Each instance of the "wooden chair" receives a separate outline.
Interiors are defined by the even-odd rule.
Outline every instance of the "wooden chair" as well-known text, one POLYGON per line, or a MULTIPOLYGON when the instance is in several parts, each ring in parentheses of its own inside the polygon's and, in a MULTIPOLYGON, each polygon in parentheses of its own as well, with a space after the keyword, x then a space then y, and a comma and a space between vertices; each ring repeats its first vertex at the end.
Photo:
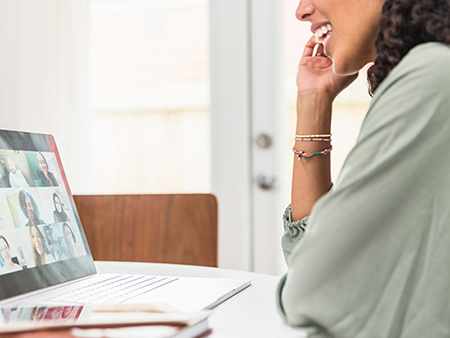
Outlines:
POLYGON ((169 194, 165 195, 75 195, 74 198, 93 256, 95 260, 120 261, 134 261, 185 264, 209 266, 217 267, 217 232, 218 218, 216 197, 210 194, 169 194))

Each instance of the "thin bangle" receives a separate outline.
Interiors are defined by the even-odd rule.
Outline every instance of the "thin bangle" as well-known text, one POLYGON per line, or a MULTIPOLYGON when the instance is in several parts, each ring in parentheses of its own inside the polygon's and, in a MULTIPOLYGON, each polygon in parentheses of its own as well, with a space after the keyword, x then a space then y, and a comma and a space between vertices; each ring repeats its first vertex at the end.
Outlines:
MULTIPOLYGON (((297 136, 293 138, 295 139, 293 140, 300 141, 321 141, 330 142, 332 141, 331 137, 297 137, 297 136)), ((299 136, 301 135, 297 135, 299 136)))

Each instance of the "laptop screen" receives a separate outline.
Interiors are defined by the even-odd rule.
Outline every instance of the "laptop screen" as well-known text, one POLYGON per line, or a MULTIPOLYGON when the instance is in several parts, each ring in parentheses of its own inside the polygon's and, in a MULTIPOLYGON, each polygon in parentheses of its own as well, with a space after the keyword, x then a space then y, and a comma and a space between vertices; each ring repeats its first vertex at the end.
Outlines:
POLYGON ((56 146, 54 138, 50 135, 0 130, 0 300, 95 273, 95 267, 68 184, 56 146))

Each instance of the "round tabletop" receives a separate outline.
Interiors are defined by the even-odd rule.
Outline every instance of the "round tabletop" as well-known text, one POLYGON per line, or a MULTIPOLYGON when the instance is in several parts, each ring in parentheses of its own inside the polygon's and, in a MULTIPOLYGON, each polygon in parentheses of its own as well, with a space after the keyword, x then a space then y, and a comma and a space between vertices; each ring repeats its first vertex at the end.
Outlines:
POLYGON ((277 312, 275 300, 275 292, 279 277, 249 272, 216 268, 195 266, 167 264, 124 262, 111 262, 97 261, 96 265, 99 273, 116 273, 139 274, 187 277, 208 277, 252 280, 252 285, 221 304, 215 308, 209 320, 209 324, 213 331, 209 338, 267 337, 300 338, 308 336, 304 330, 292 328, 284 324, 277 312))

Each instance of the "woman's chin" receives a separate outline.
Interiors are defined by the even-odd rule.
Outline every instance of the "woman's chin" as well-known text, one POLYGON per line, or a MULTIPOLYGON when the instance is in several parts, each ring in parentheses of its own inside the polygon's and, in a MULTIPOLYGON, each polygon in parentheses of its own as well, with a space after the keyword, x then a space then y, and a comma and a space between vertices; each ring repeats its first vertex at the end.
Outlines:
POLYGON ((350 67, 346 65, 340 64, 340 63, 333 60, 333 70, 335 74, 342 76, 346 76, 353 75, 359 72, 360 68, 356 67, 350 67))

